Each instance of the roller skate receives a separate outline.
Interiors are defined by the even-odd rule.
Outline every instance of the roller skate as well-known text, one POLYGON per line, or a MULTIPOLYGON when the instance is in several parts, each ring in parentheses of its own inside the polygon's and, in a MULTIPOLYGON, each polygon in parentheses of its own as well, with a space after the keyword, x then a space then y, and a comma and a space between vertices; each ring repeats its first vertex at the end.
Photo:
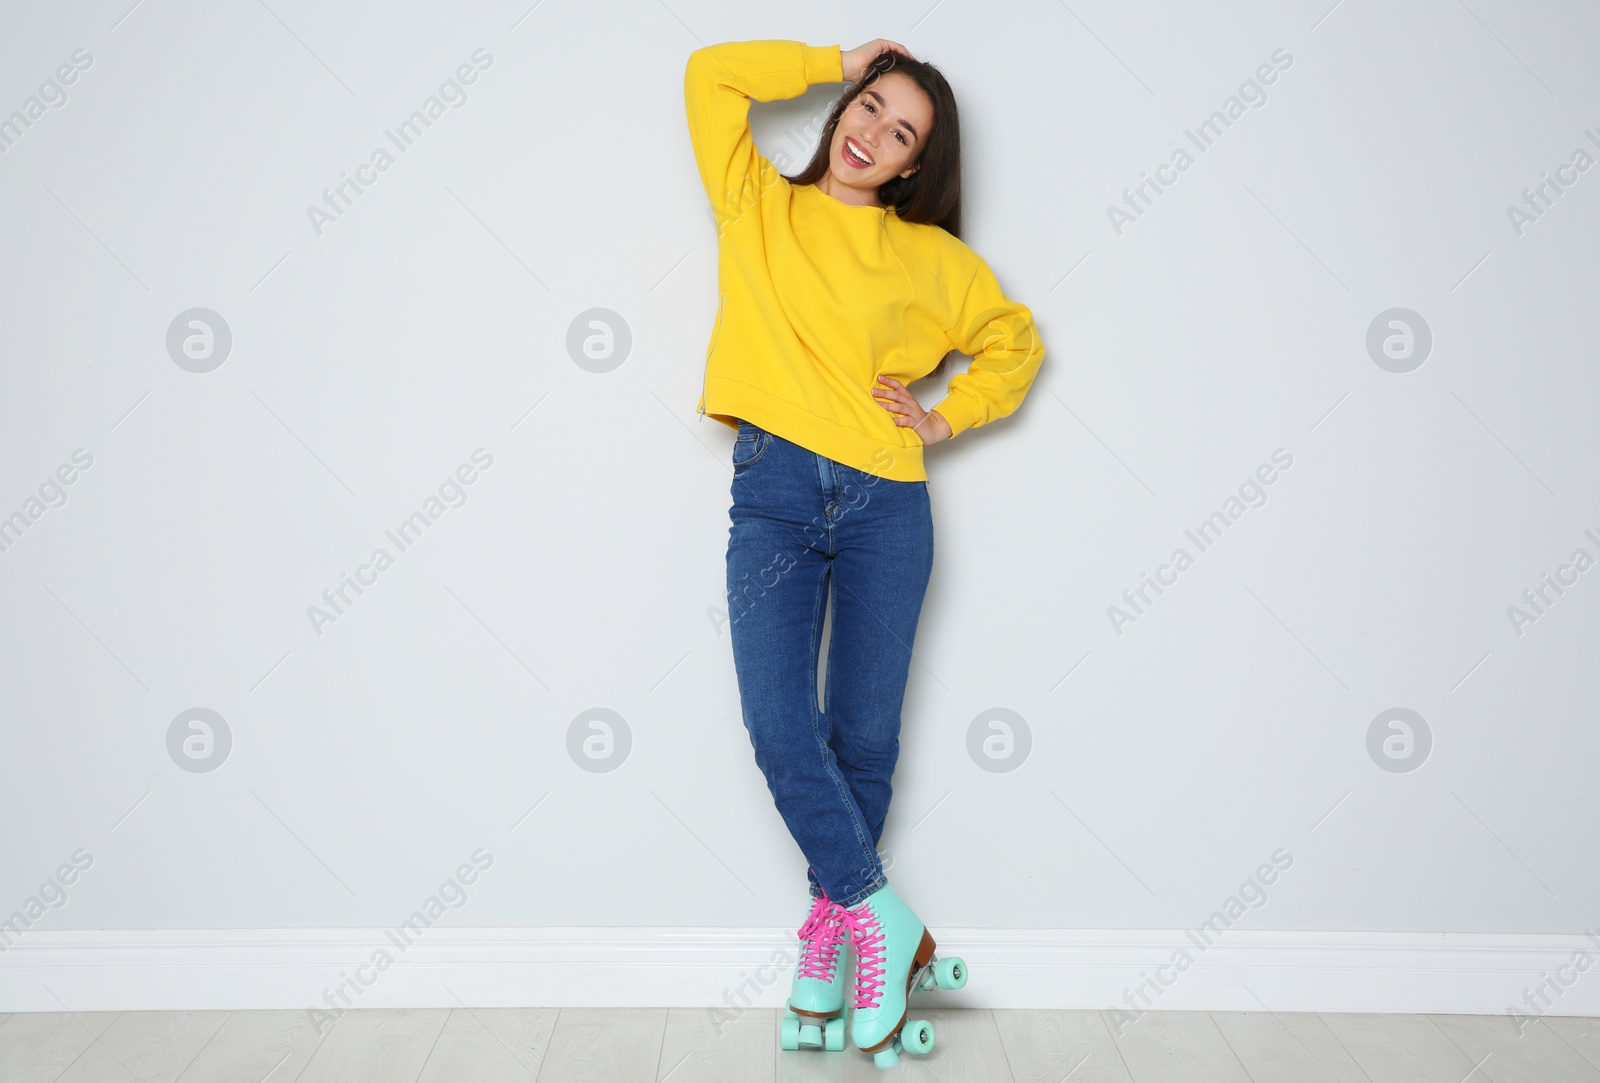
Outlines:
POLYGON ((798 932, 799 958, 791 991, 780 1026, 780 1047, 786 1050, 808 1048, 840 1051, 845 1047, 846 1033, 845 996, 847 966, 843 946, 847 933, 843 921, 843 911, 824 894, 813 900, 811 911, 798 932))
POLYGON ((896 1066, 901 1051, 922 1055, 933 1050, 934 1032, 930 1021, 907 1018, 910 989, 958 989, 966 984, 967 968, 959 957, 939 959, 934 955, 935 941, 921 921, 887 884, 843 914, 856 958, 854 1013, 850 1021, 850 1038, 858 1048, 874 1054, 874 1062, 881 1070, 896 1066))

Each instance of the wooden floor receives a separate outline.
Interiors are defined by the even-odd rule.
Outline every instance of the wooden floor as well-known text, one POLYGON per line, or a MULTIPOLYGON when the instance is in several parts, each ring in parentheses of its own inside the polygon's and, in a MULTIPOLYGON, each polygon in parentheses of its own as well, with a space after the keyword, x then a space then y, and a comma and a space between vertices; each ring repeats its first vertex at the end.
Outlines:
POLYGON ((1322 1083, 1600 1083, 1600 1019, 1546 1016, 1518 1034, 1506 1016, 1315 1014, 1248 1012, 1148 1012, 1114 1036, 1115 1016, 1096 1011, 938 1009, 913 1003, 914 1013, 934 1022, 936 1046, 926 1057, 904 1056, 892 1073, 880 1073, 863 1052, 781 1051, 777 1039, 777 1010, 751 1009, 714 1018, 707 1009, 477 1009, 349 1010, 318 1037, 302 1011, 35 1013, 0 1016, 0 1083, 532 1083, 664 1081, 679 1083, 895 1079, 955 1083, 1011 1079, 1023 1083, 1322 1083))

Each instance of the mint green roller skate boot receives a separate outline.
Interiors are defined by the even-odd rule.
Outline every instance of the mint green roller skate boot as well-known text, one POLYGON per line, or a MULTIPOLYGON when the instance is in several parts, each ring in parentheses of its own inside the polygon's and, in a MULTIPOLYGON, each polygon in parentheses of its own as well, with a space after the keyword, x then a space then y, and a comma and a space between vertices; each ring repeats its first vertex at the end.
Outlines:
POLYGON ((844 955, 844 945, 847 934, 843 919, 844 911, 824 894, 814 899, 809 915, 798 932, 800 954, 791 991, 780 1027, 780 1046, 784 1049, 817 1048, 838 1052, 844 1048, 846 1036, 845 996, 848 969, 844 955))
POLYGON ((843 914, 856 958, 856 988, 853 1017, 850 1021, 851 1040, 858 1048, 874 1054, 874 1062, 881 1070, 896 1066, 901 1050, 921 1055, 933 1050, 934 1030, 926 1019, 907 1019, 909 993, 914 985, 919 988, 961 988, 966 982, 966 966, 960 958, 937 959, 934 953, 936 942, 921 921, 888 884, 843 914))

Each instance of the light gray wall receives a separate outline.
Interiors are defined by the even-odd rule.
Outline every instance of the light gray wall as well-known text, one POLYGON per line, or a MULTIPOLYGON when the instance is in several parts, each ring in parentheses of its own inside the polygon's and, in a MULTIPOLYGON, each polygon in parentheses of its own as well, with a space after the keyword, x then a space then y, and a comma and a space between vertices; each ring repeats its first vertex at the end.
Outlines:
MULTIPOLYGON (((1048 357, 1030 398, 1014 417, 929 452, 938 559, 915 649, 887 850, 894 882, 932 925, 1190 928, 1240 894, 1252 929, 1573 932, 1594 922, 1598 569, 1590 567, 1521 628, 1507 611, 1576 553, 1600 557, 1593 304, 1600 174, 1568 167, 1600 156, 1599 13, 1583 3, 1113 5, 570 3, 527 5, 52 5, 8 12, 0 46, 0 115, 19 108, 81 48, 93 63, 0 157, 6 299, 0 514, 40 512, 0 556, 1 914, 24 907, 77 851, 91 859, 36 929, 392 926, 457 877, 460 925, 793 925, 802 917, 804 868, 749 753, 721 614, 732 432, 693 413, 715 310, 715 239, 686 132, 680 81, 689 51, 716 41, 778 37, 847 46, 889 36, 946 71, 962 105, 969 241, 1038 318, 1048 357), (490 59, 465 94, 319 236, 306 213, 479 49, 490 59), (590 708, 617 712, 631 740, 603 773, 568 741, 590 708), (1280 51, 1291 61, 1203 154, 1187 138, 1280 51), (1208 549, 1186 537, 1276 455, 1292 460, 1208 549), (338 618, 317 629, 307 611, 380 546, 395 560, 338 618), (1195 160, 1136 220, 1115 227, 1108 208, 1185 145, 1195 160), (189 372, 167 341, 197 307, 232 343, 189 372), (1182 546, 1194 562, 1127 624, 1109 611, 1182 546), (592 308, 631 338, 603 374, 576 363, 592 308), (1575 184, 1518 227, 1507 213, 1560 167, 1575 184), (1432 345, 1385 367, 1368 340, 1427 326, 1432 345), (980 752, 993 708, 1014 712, 1011 760, 980 752), (403 552, 385 534, 438 496, 437 519, 403 552), (190 708, 217 713, 210 753, 180 749, 190 708), (1420 717, 1383 752, 1391 708, 1420 717)), ((761 146, 796 162, 836 86, 754 111, 761 146)))

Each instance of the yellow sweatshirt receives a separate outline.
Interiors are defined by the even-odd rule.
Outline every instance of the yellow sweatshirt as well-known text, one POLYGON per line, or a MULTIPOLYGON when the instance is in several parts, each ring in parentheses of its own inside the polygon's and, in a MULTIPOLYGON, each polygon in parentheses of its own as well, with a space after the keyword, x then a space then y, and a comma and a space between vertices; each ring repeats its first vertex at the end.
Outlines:
POLYGON ((848 204, 809 185, 791 185, 757 149, 748 122, 749 103, 797 97, 811 84, 843 81, 841 48, 790 41, 747 41, 712 45, 690 53, 684 78, 688 126, 701 178, 715 214, 719 238, 719 310, 707 354, 703 390, 696 412, 734 428, 740 417, 803 447, 873 475, 901 481, 926 481, 922 440, 910 425, 901 426, 872 393, 882 373, 908 385, 927 374, 953 348, 974 358, 969 370, 951 377, 946 397, 935 407, 956 434, 1008 415, 1020 405, 1045 354, 1028 307, 1007 300, 986 263, 959 239, 938 226, 903 221, 890 209, 848 204))

